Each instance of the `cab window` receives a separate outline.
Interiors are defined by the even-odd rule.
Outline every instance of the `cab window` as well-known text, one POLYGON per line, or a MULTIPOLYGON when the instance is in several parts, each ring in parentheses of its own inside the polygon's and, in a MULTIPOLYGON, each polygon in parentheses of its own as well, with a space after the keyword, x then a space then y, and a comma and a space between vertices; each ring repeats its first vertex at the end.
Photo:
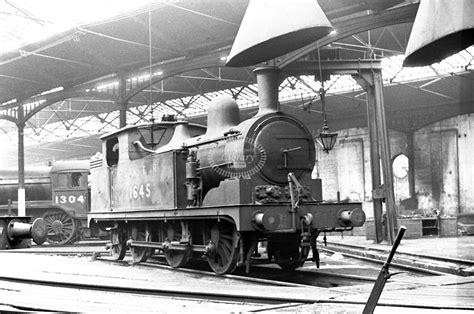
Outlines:
POLYGON ((106 157, 107 165, 109 166, 113 166, 118 164, 119 156, 119 145, 118 138, 115 137, 108 140, 107 139, 106 147, 107 151, 106 152, 106 157))
POLYGON ((86 187, 87 185, 87 179, 85 175, 83 173, 79 172, 74 172, 70 173, 62 173, 58 174, 57 179, 57 187, 62 188, 86 187))

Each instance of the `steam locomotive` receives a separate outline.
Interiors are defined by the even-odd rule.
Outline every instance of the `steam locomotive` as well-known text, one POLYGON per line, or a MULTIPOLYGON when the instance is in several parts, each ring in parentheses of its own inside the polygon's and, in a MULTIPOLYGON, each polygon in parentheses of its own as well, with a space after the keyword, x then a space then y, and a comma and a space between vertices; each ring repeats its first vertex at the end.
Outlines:
POLYGON ((320 261, 315 240, 321 232, 343 231, 364 225, 365 216, 360 203, 323 203, 321 180, 310 178, 315 162, 315 146, 311 133, 299 120, 278 110, 279 73, 276 68, 266 67, 255 70, 259 91, 259 111, 254 117, 241 122, 239 118, 239 109, 234 99, 222 95, 209 104, 207 129, 184 121, 163 121, 152 124, 129 126, 102 137, 102 153, 96 160, 90 171, 92 177, 91 198, 92 204, 88 219, 91 230, 105 229, 110 231, 110 251, 113 259, 123 259, 129 247, 134 262, 143 262, 157 249, 163 251, 168 264, 173 267, 183 266, 190 260, 204 256, 214 272, 220 274, 232 272, 237 266, 246 265, 247 272, 260 242, 266 241, 268 260, 285 269, 294 269, 303 265, 312 248, 314 261, 320 261))
MULTIPOLYGON (((57 161, 48 166, 25 169, 26 215, 32 217, 32 219, 43 218, 46 226, 46 241, 53 245, 60 245, 73 243, 88 232, 87 228, 87 215, 90 205, 88 187, 89 160, 72 160, 70 161, 57 161)), ((18 173, 16 169, 1 169, 0 174, 0 214, 6 215, 10 212, 17 215, 17 206, 18 173)))

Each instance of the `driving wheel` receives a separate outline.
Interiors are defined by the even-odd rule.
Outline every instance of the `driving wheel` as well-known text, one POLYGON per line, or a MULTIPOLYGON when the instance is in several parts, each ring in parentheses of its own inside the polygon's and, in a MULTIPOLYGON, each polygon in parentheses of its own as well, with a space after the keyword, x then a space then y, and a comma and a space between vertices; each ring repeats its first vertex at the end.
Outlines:
MULTIPOLYGON (((191 250, 179 250, 165 249, 164 254, 167 262, 171 267, 176 268, 184 266, 190 258, 191 254, 191 250)), ((182 235, 182 224, 179 222, 173 223, 168 224, 166 232, 167 237, 167 241, 172 242, 180 242, 182 235)))
POLYGON ((127 248, 126 243, 126 237, 124 233, 118 229, 112 229, 110 235, 110 241, 112 245, 110 249, 110 253, 111 257, 115 260, 122 260, 125 256, 127 248))
POLYGON ((221 221, 213 225, 211 229, 210 242, 208 246, 213 247, 207 255, 208 263, 214 272, 218 274, 223 274, 232 272, 236 267, 239 255, 240 241, 240 237, 234 224, 227 221, 221 221))
POLYGON ((62 211, 47 211, 42 217, 46 224, 47 232, 47 236, 46 241, 53 245, 62 245, 74 242, 76 239, 76 223, 75 219, 66 213, 62 211))
MULTIPOLYGON (((131 250, 132 259, 134 263, 144 262, 151 254, 148 252, 151 250, 145 247, 137 247, 133 246, 132 245, 131 250)), ((131 236, 133 240, 140 241, 150 241, 150 236, 147 237, 147 233, 145 227, 141 227, 133 226, 132 229, 131 236)))

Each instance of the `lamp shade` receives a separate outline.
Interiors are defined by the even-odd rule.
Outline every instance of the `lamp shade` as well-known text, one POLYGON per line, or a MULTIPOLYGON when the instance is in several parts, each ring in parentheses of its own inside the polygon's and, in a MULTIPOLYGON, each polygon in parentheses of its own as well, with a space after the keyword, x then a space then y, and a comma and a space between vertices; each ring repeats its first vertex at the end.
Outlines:
POLYGON ((253 65, 272 59, 298 49, 315 41, 329 34, 332 30, 332 26, 316 0, 250 0, 249 4, 237 34, 227 61, 226 66, 241 67, 253 65))
POLYGON ((421 0, 408 43, 405 55, 404 66, 425 66, 433 64, 474 44, 474 0, 421 0))

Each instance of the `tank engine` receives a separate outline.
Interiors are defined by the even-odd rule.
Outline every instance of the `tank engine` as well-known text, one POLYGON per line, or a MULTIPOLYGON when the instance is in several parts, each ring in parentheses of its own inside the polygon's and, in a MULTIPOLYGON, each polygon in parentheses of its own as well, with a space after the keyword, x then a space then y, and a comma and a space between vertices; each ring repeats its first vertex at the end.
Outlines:
POLYGON ((208 124, 206 130, 182 121, 127 127, 103 137, 103 162, 91 171, 93 185, 91 191, 92 207, 89 217, 91 228, 95 226, 111 231, 111 255, 121 260, 129 246, 135 262, 143 261, 156 249, 162 250, 170 266, 179 268, 195 257, 206 256, 209 265, 218 274, 232 272, 237 265, 246 265, 247 271, 259 241, 267 241, 268 259, 275 262, 284 269, 293 269, 302 266, 312 248, 314 261, 320 261, 315 240, 321 232, 341 231, 364 225, 365 216, 360 203, 327 203, 322 201, 321 183, 320 179, 310 179, 315 160, 314 141, 310 132, 299 120, 278 110, 278 95, 279 75, 277 69, 268 67, 256 70, 259 93, 259 111, 253 118, 240 122, 238 105, 231 97, 217 97, 208 107, 208 124))
MULTIPOLYGON (((73 160, 71 161, 57 161, 46 167, 25 168, 26 215, 35 219, 40 217, 44 219, 47 231, 47 241, 53 245, 60 245, 74 242, 82 236, 87 226, 86 220, 90 205, 88 191, 89 160, 73 160)), ((2 169, 0 173, 0 213, 5 214, 9 211, 17 213, 17 203, 18 173, 16 169, 2 169)))

